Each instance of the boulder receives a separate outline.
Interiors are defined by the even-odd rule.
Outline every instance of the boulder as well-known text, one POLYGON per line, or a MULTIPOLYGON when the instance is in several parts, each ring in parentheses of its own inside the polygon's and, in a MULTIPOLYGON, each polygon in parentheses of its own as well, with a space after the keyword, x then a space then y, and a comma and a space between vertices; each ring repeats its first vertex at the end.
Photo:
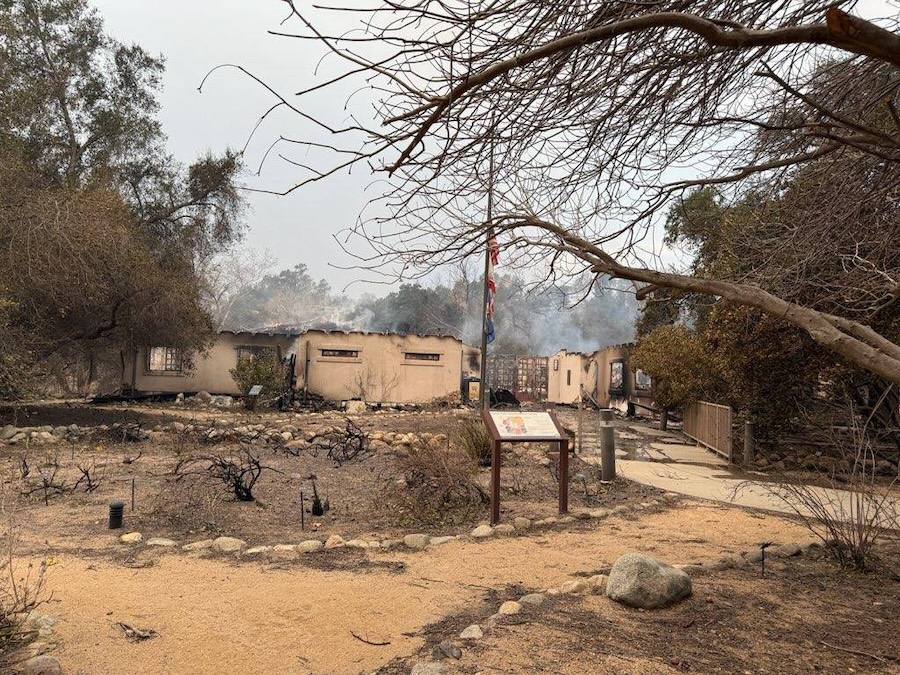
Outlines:
POLYGON ((226 537, 222 536, 215 539, 212 544, 212 548, 220 552, 229 553, 239 552, 246 547, 246 542, 243 540, 231 537, 226 537))
POLYGON ((205 404, 209 404, 212 400, 212 396, 209 392, 205 391, 199 391, 193 398, 198 402, 205 404))
POLYGON ((484 634, 480 626, 475 624, 469 626, 462 631, 459 636, 461 639, 468 640, 477 640, 483 638, 484 634))
POLYGON ((403 538, 404 545, 409 548, 416 550, 423 550, 428 544, 431 538, 426 534, 408 534, 403 538))
POLYGON ((171 539, 158 537, 148 539, 147 544, 149 546, 172 547, 177 546, 177 542, 171 539))
POLYGON ((622 556, 614 563, 607 580, 606 593, 609 598, 631 607, 647 609, 666 608, 691 595, 692 591, 692 583, 688 574, 662 562, 638 553, 630 553, 622 556))
POLYGON ((338 535, 331 535, 326 541, 323 548, 329 549, 343 547, 345 543, 342 537, 338 535))
POLYGON ((539 606, 544 603, 546 598, 544 594, 538 593, 532 593, 521 597, 519 600, 519 604, 525 604, 533 606, 539 606))
POLYGON ((322 541, 313 539, 314 540, 307 540, 302 542, 296 546, 296 550, 300 553, 310 553, 320 551, 325 547, 322 541))
POLYGON ((532 524, 531 520, 525 517, 516 517, 513 522, 514 526, 516 530, 526 530, 530 528, 532 524))
POLYGON ((120 542, 127 544, 131 544, 138 543, 143 541, 143 535, 139 532, 131 532, 124 534, 119 537, 120 542))
POLYGON ((506 615, 513 615, 518 614, 522 611, 522 606, 519 602, 513 601, 505 601, 500 607, 497 614, 506 615))
POLYGON ((209 549, 213 546, 214 540, 210 539, 205 539, 207 540, 202 540, 183 545, 181 550, 188 551, 196 551, 209 549))
POLYGON ((470 535, 475 538, 485 538, 490 537, 494 534, 494 530, 491 526, 487 525, 481 525, 473 530, 470 535))
POLYGON ((298 555, 297 547, 295 545, 279 544, 273 547, 269 554, 271 559, 284 560, 294 560, 298 555))
POLYGON ((10 439, 14 437, 18 432, 17 428, 11 425, 5 425, 0 431, 0 440, 5 441, 10 439))
POLYGON ((24 675, 62 675, 62 669, 59 661, 51 656, 44 655, 31 658, 26 661, 21 672, 24 675))
POLYGON ((358 414, 363 413, 367 411, 367 406, 364 401, 354 400, 350 400, 345 402, 345 411, 349 414, 358 414))

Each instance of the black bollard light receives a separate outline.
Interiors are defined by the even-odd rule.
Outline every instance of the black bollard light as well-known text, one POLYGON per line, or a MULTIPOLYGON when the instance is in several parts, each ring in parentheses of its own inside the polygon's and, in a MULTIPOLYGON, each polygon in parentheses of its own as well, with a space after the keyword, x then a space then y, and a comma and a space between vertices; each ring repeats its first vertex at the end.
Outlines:
POLYGON ((124 502, 119 500, 110 502, 109 507, 109 529, 120 529, 123 525, 124 502))

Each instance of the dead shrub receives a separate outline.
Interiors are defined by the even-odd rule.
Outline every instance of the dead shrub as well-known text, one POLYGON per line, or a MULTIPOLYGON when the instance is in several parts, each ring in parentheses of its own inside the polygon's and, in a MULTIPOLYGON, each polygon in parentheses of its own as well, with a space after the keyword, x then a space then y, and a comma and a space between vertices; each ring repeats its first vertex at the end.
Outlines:
POLYGON ((480 466, 490 466, 492 457, 492 440, 483 422, 478 418, 464 418, 459 421, 457 435, 459 444, 469 457, 480 466))
POLYGON ((317 435, 310 440, 309 451, 314 457, 318 457, 318 452, 322 449, 326 450, 328 458, 332 460, 336 466, 341 466, 343 463, 365 458, 369 453, 370 449, 369 435, 361 429, 350 419, 346 417, 344 430, 333 429, 317 435))
POLYGON ((255 450, 250 446, 245 445, 234 451, 220 449, 216 452, 194 455, 183 455, 177 458, 171 473, 176 482, 193 479, 206 480, 225 487, 239 502, 254 502, 253 490, 264 471, 278 471, 264 464, 255 450))
POLYGON ((392 480, 388 480, 378 493, 378 506, 389 513, 392 519, 403 525, 438 526, 468 523, 481 516, 489 498, 477 481, 477 465, 464 451, 451 447, 435 447, 427 445, 396 456, 395 461, 396 477, 392 480))
POLYGON ((838 561, 842 567, 851 567, 861 570, 869 569, 873 561, 873 548, 876 542, 886 531, 900 529, 900 522, 894 490, 898 478, 888 482, 877 477, 875 444, 868 430, 874 411, 864 420, 860 420, 851 404, 849 411, 848 437, 835 434, 834 443, 839 458, 831 472, 820 472, 819 480, 826 488, 797 481, 782 480, 771 483, 753 483, 741 487, 760 488, 781 501, 800 517, 809 530, 822 540, 826 548, 838 561))
POLYGON ((24 660, 21 654, 22 648, 34 639, 36 631, 28 629, 27 620, 30 613, 48 599, 44 591, 46 562, 42 561, 37 565, 30 561, 26 562, 16 561, 15 552, 16 540, 15 507, 7 501, 7 492, 0 493, 0 509, 5 527, 4 537, 5 544, 0 572, 0 672, 15 672, 14 666, 24 660))

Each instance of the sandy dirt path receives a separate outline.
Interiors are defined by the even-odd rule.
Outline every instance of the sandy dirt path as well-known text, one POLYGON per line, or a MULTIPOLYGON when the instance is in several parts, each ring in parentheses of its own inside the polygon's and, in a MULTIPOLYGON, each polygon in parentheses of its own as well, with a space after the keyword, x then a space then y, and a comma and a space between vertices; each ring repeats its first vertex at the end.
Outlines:
POLYGON ((371 671, 394 657, 414 654, 423 644, 421 638, 405 635, 454 612, 483 603, 487 590, 518 584, 535 589, 557 585, 575 574, 605 568, 626 551, 639 550, 673 563, 697 562, 753 548, 759 540, 804 541, 810 536, 802 526, 773 515, 763 515, 716 505, 683 502, 675 509, 628 518, 611 517, 581 531, 552 531, 485 541, 456 541, 416 553, 395 552, 369 553, 370 560, 402 562, 406 567, 400 573, 373 566, 364 572, 319 570, 299 564, 278 565, 225 558, 197 558, 178 552, 152 553, 154 565, 136 570, 94 553, 60 550, 47 582, 54 599, 43 611, 60 619, 54 630, 63 646, 55 652, 68 673, 91 675, 208 675, 228 673, 338 674, 371 671), (159 637, 139 643, 128 642, 116 624, 120 621, 159 631, 159 637), (351 633, 374 642, 390 642, 382 646, 367 645, 351 633))

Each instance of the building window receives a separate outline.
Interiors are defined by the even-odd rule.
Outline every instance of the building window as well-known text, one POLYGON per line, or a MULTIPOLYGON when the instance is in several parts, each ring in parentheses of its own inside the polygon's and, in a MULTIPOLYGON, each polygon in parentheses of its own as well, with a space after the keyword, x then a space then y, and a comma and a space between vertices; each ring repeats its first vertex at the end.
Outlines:
POLYGON ((571 370, 567 370, 566 382, 567 386, 571 386, 571 370))
POLYGON ((183 358, 182 351, 176 348, 162 347, 153 347, 148 350, 147 357, 147 370, 151 372, 183 372, 183 358))
POLYGON ((251 361, 263 355, 274 354, 274 348, 263 346, 241 346, 236 348, 238 363, 245 361, 251 361))
POLYGON ((441 355, 437 353, 404 352, 405 361, 431 361, 433 362, 440 361, 441 355))
POLYGON ((652 388, 652 380, 650 376, 646 374, 643 370, 637 369, 635 372, 635 389, 645 391, 650 391, 652 388))
POLYGON ((321 351, 321 357, 346 358, 359 358, 359 350, 347 349, 322 348, 321 351))

